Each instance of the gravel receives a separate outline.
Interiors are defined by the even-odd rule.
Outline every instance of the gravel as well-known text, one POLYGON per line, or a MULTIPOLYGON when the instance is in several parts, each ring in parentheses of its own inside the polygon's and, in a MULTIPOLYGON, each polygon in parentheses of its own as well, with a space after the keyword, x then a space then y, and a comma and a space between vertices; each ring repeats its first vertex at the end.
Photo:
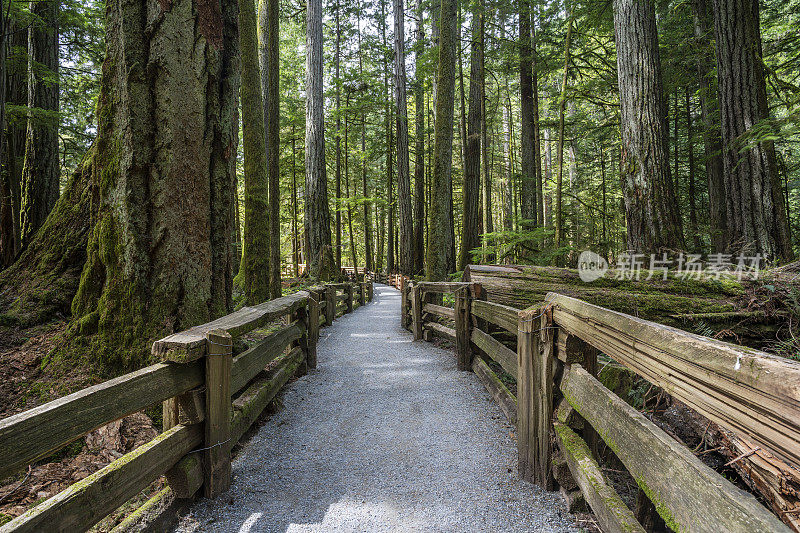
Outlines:
POLYGON ((291 384, 282 395, 284 407, 259 429, 233 463, 233 483, 229 493, 213 500, 201 499, 180 522, 176 531, 265 532, 487 532, 512 531, 562 532, 578 530, 558 493, 549 493, 517 478, 514 427, 509 424, 473 373, 458 372, 454 354, 421 341, 417 342, 399 324, 400 292, 386 286, 376 284, 374 301, 322 329, 318 350, 319 368, 291 384))

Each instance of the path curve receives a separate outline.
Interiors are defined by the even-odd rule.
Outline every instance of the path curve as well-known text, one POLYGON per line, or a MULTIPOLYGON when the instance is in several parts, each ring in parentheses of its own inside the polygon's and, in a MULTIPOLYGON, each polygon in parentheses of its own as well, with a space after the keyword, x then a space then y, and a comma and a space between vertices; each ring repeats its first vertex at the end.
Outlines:
POLYGON ((322 328, 318 351, 319 367, 291 384, 282 395, 284 407, 256 433, 233 462, 233 483, 230 492, 214 500, 200 500, 178 525, 178 532, 421 532, 561 532, 577 530, 560 497, 517 479, 514 431, 473 373, 457 371, 455 354, 421 341, 413 342, 411 334, 399 327, 399 291, 376 283, 373 302, 335 321, 332 327, 322 328))

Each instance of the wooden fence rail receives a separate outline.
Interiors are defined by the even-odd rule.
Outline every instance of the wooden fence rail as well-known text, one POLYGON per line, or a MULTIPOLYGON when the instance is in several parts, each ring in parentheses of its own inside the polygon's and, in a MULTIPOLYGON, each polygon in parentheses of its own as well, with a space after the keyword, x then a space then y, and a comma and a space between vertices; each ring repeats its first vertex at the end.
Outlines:
MULTIPOLYGON (((487 300, 480 282, 432 283, 402 281, 402 325, 413 332, 415 340, 431 340, 432 334, 454 340, 460 369, 473 370, 511 422, 516 422, 520 476, 550 490, 561 484, 563 492, 580 489, 604 531, 646 531, 635 515, 622 501, 598 464, 598 442, 604 441, 630 473, 668 527, 676 531, 731 532, 774 531, 799 531, 800 507, 787 502, 770 510, 706 465, 688 449, 596 380, 598 356, 601 352, 653 384, 752 445, 750 455, 769 456, 773 479, 797 470, 791 464, 800 465, 800 363, 653 323, 554 293, 547 294, 544 303, 522 310, 487 300), (454 293, 456 302, 452 308, 431 300, 430 294, 454 293), (516 382, 516 396, 511 393, 504 381, 516 382)), ((768 477, 755 467, 746 472, 768 477)))
POLYGON ((156 341, 151 352, 162 362, 77 392, 0 421, 0 478, 8 477, 39 458, 45 457, 88 432, 128 415, 163 402, 164 433, 0 527, 0 533, 45 531, 70 532, 87 530, 164 475, 177 498, 191 497, 202 487, 206 496, 215 497, 230 485, 230 451, 286 383, 294 376, 316 366, 316 345, 321 323, 331 324, 337 315, 336 302, 343 302, 341 312, 349 312, 372 299, 372 281, 317 286, 257 305, 243 308, 221 318, 156 341), (233 356, 234 339, 283 318, 286 324, 253 343, 243 352, 233 356))

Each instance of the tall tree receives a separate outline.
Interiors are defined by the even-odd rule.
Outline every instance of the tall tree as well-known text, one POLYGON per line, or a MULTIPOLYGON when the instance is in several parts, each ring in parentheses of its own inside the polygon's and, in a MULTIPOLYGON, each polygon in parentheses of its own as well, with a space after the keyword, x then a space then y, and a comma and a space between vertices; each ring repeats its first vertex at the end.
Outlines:
POLYGON ((664 120, 665 108, 654 6, 652 0, 614 0, 614 21, 617 50, 617 66, 620 101, 622 148, 622 187, 626 211, 628 247, 637 252, 652 252, 664 249, 684 249, 684 241, 673 183, 670 176, 668 134, 664 120))
POLYGON ((30 320, 28 302, 35 300, 37 318, 52 309, 42 305, 42 291, 51 291, 57 304, 72 312, 64 356, 84 355, 102 371, 116 372, 148 362, 152 340, 225 314, 232 308, 231 290, 235 256, 235 157, 238 141, 239 48, 236 1, 221 0, 215 10, 200 14, 190 0, 175 0, 168 6, 155 5, 160 23, 144 34, 140 25, 152 15, 153 5, 137 2, 107 4, 106 47, 98 106, 97 137, 92 149, 71 178, 55 207, 20 259, 0 277, 4 294, 10 286, 18 296, 10 311, 21 323, 30 320), (25 294, 26 289, 36 291, 36 299, 25 294))
POLYGON ((59 167, 58 130, 59 88, 58 82, 59 64, 58 20, 59 0, 37 0, 30 3, 31 14, 34 18, 28 29, 28 119, 21 192, 21 209, 20 218, 22 246, 26 246, 43 223, 54 206, 60 191, 59 183, 60 171, 59 167))
POLYGON ((558 101, 559 105, 559 113, 557 151, 556 203, 554 216, 555 220, 554 224, 555 228, 554 243, 557 249, 563 245, 564 233, 563 200, 563 181, 565 126, 565 119, 567 88, 570 68, 571 40, 574 18, 572 10, 569 15, 567 32, 565 40, 564 63, 560 93, 558 101))
POLYGON ((306 22, 306 143, 305 157, 306 175, 305 223, 308 237, 310 270, 312 277, 323 279, 330 279, 334 268, 331 248, 330 211, 328 200, 327 179, 325 159, 323 73, 323 45, 322 0, 309 0, 307 5, 306 22))
POLYGON ((341 81, 340 75, 341 47, 340 4, 337 0, 335 7, 335 43, 334 48, 335 78, 334 82, 335 90, 335 134, 334 138, 335 148, 335 202, 336 207, 335 214, 335 250, 336 264, 340 269, 342 265, 342 250, 341 189, 341 81))
POLYGON ((452 151, 456 56, 458 49, 458 41, 456 8, 457 0, 442 0, 440 13, 439 54, 437 73, 437 84, 433 170, 431 181, 431 199, 428 247, 426 259, 426 276, 428 280, 442 280, 446 278, 450 266, 454 261, 452 254, 454 238, 450 192, 452 188, 452 151))
POLYGON ((700 103, 703 135, 705 167, 709 204, 709 225, 712 248, 717 253, 724 251, 727 232, 726 193, 723 172, 721 134, 718 118, 717 84, 713 79, 714 49, 711 39, 711 27, 707 4, 707 0, 693 0, 694 39, 696 51, 700 103))
POLYGON ((473 9, 471 47, 469 107, 464 152, 465 167, 464 173, 462 221, 462 230, 458 269, 463 270, 470 263, 471 251, 480 245, 479 234, 479 208, 480 198, 481 152, 482 105, 483 91, 482 69, 483 57, 482 39, 483 27, 483 1, 473 0, 473 9))
POLYGON ((279 85, 280 69, 279 0, 259 0, 261 8, 265 12, 264 20, 266 42, 265 53, 260 55, 264 60, 261 64, 262 91, 264 99, 265 133, 267 160, 267 170, 269 186, 269 221, 270 243, 269 255, 270 285, 270 294, 273 299, 282 296, 281 276, 280 205, 280 91, 279 85))
MULTIPOLYGON (((27 124, 20 120, 11 120, 6 112, 4 123, 0 123, 3 136, 3 145, 0 156, 0 269, 10 266, 21 250, 21 236, 20 219, 22 174, 27 124)), ((5 54, 3 68, 4 76, 0 79, 5 91, 6 97, 0 104, 4 110, 7 103, 23 108, 27 105, 27 61, 23 61, 27 44, 27 35, 12 18, 6 29, 5 54)))
POLYGON ((742 140, 758 122, 769 118, 759 22, 760 21, 758 0, 714 0, 714 31, 717 48, 717 68, 722 128, 724 179, 727 196, 728 249, 735 252, 760 253, 768 257, 787 260, 793 257, 788 222, 773 142, 768 140, 743 144, 742 140))
POLYGON ((701 253, 701 246, 697 215, 696 202, 695 165, 693 135, 692 110, 691 103, 691 94, 688 85, 685 91, 686 121, 687 126, 688 176, 688 188, 690 235, 693 248, 695 252, 701 253))
POLYGON ((239 13, 239 36, 241 48, 241 77, 242 135, 244 162, 244 223, 242 257, 238 276, 241 280, 246 305, 254 305, 270 299, 270 240, 267 162, 265 139, 264 105, 258 54, 256 9, 253 1, 241 2, 239 13))
POLYGON ((519 66, 520 76, 521 156, 520 160, 521 164, 520 205, 522 218, 536 224, 536 209, 535 152, 534 146, 535 128, 532 72, 531 19, 530 0, 519 0, 519 66))
POLYGON ((415 75, 414 88, 416 119, 415 133, 414 206, 414 241, 412 250, 413 270, 414 275, 422 273, 424 268, 425 190, 425 138, 425 113, 423 64, 422 57, 425 45, 424 23, 423 19, 424 15, 422 0, 417 0, 416 11, 417 22, 416 29, 415 58, 415 75))
MULTIPOLYGON (((366 136, 366 107, 361 105, 361 171, 362 194, 364 199, 363 204, 364 230, 365 266, 368 272, 375 270, 373 259, 372 237, 371 202, 368 201, 369 195, 367 175, 366 136)), ((358 52, 359 62, 359 75, 363 80, 363 56, 362 43, 361 20, 361 4, 359 3, 357 15, 358 52)))
POLYGON ((394 63, 395 71, 394 83, 396 123, 396 136, 398 175, 397 179, 399 230, 398 236, 399 242, 399 250, 398 265, 400 274, 413 275, 413 232, 411 190, 409 162, 409 144, 407 106, 405 56, 405 16, 403 0, 394 0, 394 23, 395 27, 394 44, 395 59, 394 63))
POLYGON ((389 49, 387 35, 387 25, 386 0, 380 0, 380 25, 382 37, 382 49, 384 53, 384 60, 382 64, 384 77, 383 92, 385 103, 386 167, 386 180, 387 202, 386 206, 387 220, 387 272, 396 272, 395 238, 394 200, 393 157, 393 135, 392 120, 393 110, 391 104, 391 93, 389 71, 388 65, 389 49))

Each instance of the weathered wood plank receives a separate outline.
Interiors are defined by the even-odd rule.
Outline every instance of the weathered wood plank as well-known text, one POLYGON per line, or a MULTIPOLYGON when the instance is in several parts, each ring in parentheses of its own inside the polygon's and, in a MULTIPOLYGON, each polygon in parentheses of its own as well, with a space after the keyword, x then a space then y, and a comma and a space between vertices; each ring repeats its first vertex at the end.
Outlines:
POLYGON ((587 445, 577 434, 564 424, 556 422, 554 426, 557 443, 562 452, 573 478, 577 483, 591 508, 603 531, 607 533, 624 533, 639 532, 644 533, 644 529, 639 523, 631 511, 621 499, 614 489, 608 485, 597 462, 593 458, 587 445))
POLYGON ((519 309, 483 300, 473 300, 472 305, 472 314, 500 327, 516 335, 517 333, 517 324, 519 309))
POLYGON ((233 403, 233 414, 231 420, 231 438, 229 448, 240 440, 242 436, 252 425, 285 384, 294 376, 303 361, 304 356, 300 348, 296 347, 287 354, 281 357, 277 365, 266 378, 258 380, 246 389, 233 403))
POLYGON ((447 327, 441 324, 433 322, 424 322, 424 329, 431 332, 431 334, 435 335, 450 341, 454 343, 456 342, 456 333, 455 329, 447 327))
POLYGON ((656 385, 662 388, 711 420, 764 447, 791 463, 800 465, 800 363, 747 348, 690 333, 598 307, 572 298, 554 294, 548 297, 554 304, 554 317, 559 326, 576 335, 656 385))
POLYGON ((55 533, 85 531, 144 489, 186 454, 202 442, 202 428, 198 426, 186 426, 178 425, 129 453, 16 518, 0 528, 0 533, 37 533, 45 531, 55 533))
POLYGON ((517 382, 517 431, 518 465, 519 474, 522 479, 533 482, 535 476, 534 469, 536 451, 535 395, 533 389, 535 381, 533 359, 540 355, 539 338, 534 332, 539 329, 540 317, 540 310, 535 307, 519 312, 518 327, 517 359, 518 363, 517 382))
POLYGON ((511 350, 487 333, 476 328, 472 330, 471 340, 474 344, 495 361, 501 365, 504 370, 515 378, 517 378, 518 368, 517 354, 511 350))
POLYGON ((204 426, 205 434, 203 457, 204 471, 204 495, 209 498, 214 498, 229 488, 231 479, 230 451, 224 444, 228 442, 230 437, 230 428, 231 394, 230 390, 231 376, 232 350, 233 345, 232 336, 223 330, 212 330, 206 334, 208 345, 207 349, 205 383, 205 404, 206 418, 204 426))
POLYGON ((455 295, 454 311, 455 315, 456 350, 458 370, 469 371, 472 367, 472 349, 470 341, 471 324, 470 305, 470 294, 467 286, 456 290, 455 295))
POLYGON ((0 479, 7 477, 22 467, 97 428, 111 422, 199 386, 203 383, 203 367, 200 362, 183 365, 170 363, 153 365, 82 390, 10 417, 0 420, 0 479))
POLYGON ((285 348, 292 342, 300 338, 304 334, 301 324, 295 322, 271 334, 244 352, 235 357, 232 362, 230 391, 232 395, 240 390, 272 361, 283 353, 285 348))
POLYGON ((584 369, 575 364, 565 369, 561 385, 564 396, 586 421, 593 426, 630 472, 639 485, 646 493, 667 525, 675 531, 693 531, 715 533, 720 531, 748 533, 755 531, 783 532, 789 530, 751 495, 738 488, 703 463, 686 448, 656 426, 635 409, 607 389, 584 369))
POLYGON ((423 281, 416 284, 424 291, 427 292, 450 293, 462 288, 470 286, 470 283, 464 282, 431 282, 423 281))
POLYGON ((430 303, 426 303, 423 307, 423 312, 452 320, 455 320, 455 309, 430 303))
POLYGON ((203 473, 202 461, 199 453, 189 453, 177 462, 173 467, 166 471, 165 477, 176 498, 190 498, 197 492, 202 485, 204 476, 203 473))
POLYGON ((294 311, 305 304, 308 294, 305 290, 259 304, 255 306, 244 307, 230 314, 215 320, 166 337, 153 343, 151 353, 164 361, 186 362, 200 358, 206 353, 205 336, 207 332, 218 329, 228 331, 232 337, 237 337, 294 311))
POLYGON ((412 329, 414 340, 421 340, 423 337, 423 329, 422 312, 423 308, 422 293, 419 283, 415 283, 412 287, 412 329))
POLYGON ((472 370, 478 377, 492 397, 499 406, 511 424, 516 424, 517 414, 517 404, 516 399, 498 377, 480 357, 474 357, 472 364, 472 370))

